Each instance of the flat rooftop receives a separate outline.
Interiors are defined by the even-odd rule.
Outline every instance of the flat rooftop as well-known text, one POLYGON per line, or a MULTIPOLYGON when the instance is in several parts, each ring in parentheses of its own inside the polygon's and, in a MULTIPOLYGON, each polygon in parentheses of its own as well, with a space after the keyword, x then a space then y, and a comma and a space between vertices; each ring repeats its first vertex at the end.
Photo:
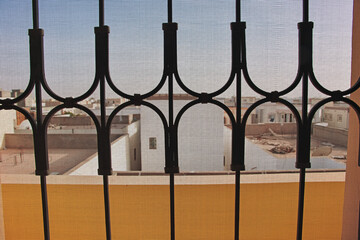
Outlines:
MULTIPOLYGON (((33 149, 7 149, 3 150, 0 150, 0 174, 33 174, 35 171, 35 162, 34 153, 33 149)), ((49 166, 50 174, 63 174, 71 169, 88 158, 97 153, 97 149, 48 149, 49 157, 49 166)))

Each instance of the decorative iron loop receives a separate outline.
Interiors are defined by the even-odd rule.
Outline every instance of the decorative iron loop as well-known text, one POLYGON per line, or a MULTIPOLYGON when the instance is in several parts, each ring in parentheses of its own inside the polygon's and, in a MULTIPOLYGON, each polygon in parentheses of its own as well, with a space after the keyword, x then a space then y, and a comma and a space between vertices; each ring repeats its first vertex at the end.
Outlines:
MULTIPOLYGON (((176 49, 174 53, 164 50, 164 68, 162 76, 158 85, 154 89, 147 93, 140 95, 142 100, 143 100, 157 93, 164 85, 166 81, 166 77, 176 71, 176 49), (167 55, 167 61, 165 56, 165 55, 167 55)), ((174 48, 173 47, 175 41, 175 48, 176 46, 176 35, 177 23, 163 23, 164 35, 164 49, 174 48)), ((107 67, 104 73, 108 84, 113 91, 122 97, 123 97, 131 100, 135 98, 133 96, 122 91, 116 87, 112 80, 110 76, 109 68, 107 67)), ((105 51, 107 54, 106 58, 104 58, 104 61, 108 62, 108 36, 107 37, 102 44, 106 46, 105 51)), ((99 55, 102 54, 102 51, 99 51, 99 55)), ((172 49, 169 51, 173 51, 172 49)), ((106 64, 108 67, 108 63, 106 64)))
POLYGON ((301 81, 301 76, 302 78, 303 73, 300 69, 300 67, 297 72, 297 74, 292 84, 287 88, 281 91, 279 91, 279 96, 283 96, 289 93, 295 89, 297 87, 301 81))
POLYGON ((343 91, 342 94, 344 96, 348 95, 354 92, 360 88, 360 77, 359 77, 355 84, 347 90, 343 91))
POLYGON ((309 78, 314 87, 322 93, 326 95, 331 96, 332 92, 329 90, 325 88, 320 84, 316 78, 314 73, 312 69, 308 72, 309 74, 309 78))
MULTIPOLYGON (((208 103, 213 104, 219 107, 225 111, 229 117, 230 119, 233 131, 232 132, 232 159, 237 159, 238 154, 237 153, 237 139, 239 139, 236 134, 237 124, 234 116, 230 109, 227 106, 220 102, 216 100, 212 99, 208 99, 209 95, 205 93, 202 94, 204 95, 202 95, 204 99, 197 99, 192 101, 188 103, 183 107, 180 110, 176 117, 174 124, 175 134, 177 135, 179 124, 182 117, 185 112, 192 107, 198 104, 203 103, 201 104, 208 103)), ((177 143, 175 146, 176 158, 178 158, 177 156, 178 152, 177 151, 178 147, 177 143)), ((244 166, 240 164, 241 165, 240 170, 245 170, 244 166)), ((233 163, 236 160, 232 160, 233 163)), ((232 164, 233 167, 236 164, 232 164)))
MULTIPOLYGON (((95 125, 97 132, 100 132, 101 127, 99 122, 97 118, 93 112, 89 109, 88 108, 76 103, 75 102, 72 106, 71 104, 71 108, 76 108, 83 111, 87 114, 88 114, 90 118, 91 118, 95 125)), ((57 112, 63 109, 68 108, 69 108, 66 104, 62 104, 53 108, 45 117, 43 121, 43 131, 47 131, 46 130, 51 119, 55 114, 57 112)))
MULTIPOLYGON (((321 107, 330 102, 337 101, 341 101, 348 104, 349 106, 353 108, 353 109, 357 115, 359 123, 360 125, 360 107, 355 102, 350 99, 343 97, 336 96, 332 97, 324 99, 313 106, 313 107, 310 111, 308 116, 309 120, 308 124, 309 124, 308 128, 312 127, 311 126, 311 122, 315 114, 321 107)), ((360 151, 358 154, 358 166, 360 166, 360 151)), ((360 148, 360 129, 359 131, 359 150, 360 148)), ((308 136, 309 140, 307 141, 310 141, 310 133, 308 136)))
MULTIPOLYGON (((135 105, 134 102, 129 101, 120 105, 113 110, 109 117, 106 125, 106 129, 110 130, 111 129, 111 125, 114 118, 119 112, 129 106, 134 105, 135 105)), ((168 126, 166 118, 160 109, 158 108, 154 105, 150 103, 145 101, 141 101, 140 104, 141 105, 149 107, 151 109, 159 116, 164 128, 168 128, 168 126)))
MULTIPOLYGON (((240 140, 245 138, 245 133, 246 125, 248 118, 253 110, 263 104, 267 102, 278 102, 284 105, 289 108, 294 115, 294 116, 296 120, 298 137, 303 130, 303 126, 302 121, 300 114, 296 108, 292 104, 285 100, 281 98, 274 98, 269 97, 260 100, 252 104, 245 112, 241 122, 241 126, 239 130, 239 136, 240 140)), ((297 167, 300 166, 299 163, 302 159, 300 155, 298 156, 297 154, 295 166, 297 167)), ((300 144, 299 137, 297 140, 297 148, 296 152, 299 153, 301 152, 299 142, 300 144)), ((240 159, 244 159, 244 151, 242 151, 242 156, 241 154, 240 159)), ((245 149, 245 146, 241 146, 241 149, 245 149)), ((272 92, 275 96, 276 97, 276 92, 272 92)), ((243 144, 245 144, 245 141, 243 141, 243 144)))
POLYGON ((17 106, 18 105, 8 104, 2 104, 4 105, 0 105, 0 110, 15 110, 23 114, 25 117, 29 122, 32 128, 33 134, 37 129, 36 125, 35 120, 29 113, 28 111, 22 108, 17 106))
POLYGON ((255 91, 257 93, 261 95, 266 97, 270 93, 261 89, 257 86, 254 83, 250 77, 249 73, 248 72, 247 66, 245 66, 242 71, 243 73, 244 78, 249 87, 255 91))

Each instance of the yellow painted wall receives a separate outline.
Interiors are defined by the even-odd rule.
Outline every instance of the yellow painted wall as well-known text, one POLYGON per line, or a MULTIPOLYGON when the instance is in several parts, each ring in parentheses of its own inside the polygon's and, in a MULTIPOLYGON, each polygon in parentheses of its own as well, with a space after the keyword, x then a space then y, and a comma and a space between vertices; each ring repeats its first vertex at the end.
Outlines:
MULTIPOLYGON (((234 185, 177 185, 176 190, 176 240, 207 239, 221 240, 233 239, 234 199, 234 185)), ((156 240, 169 239, 170 232, 169 215, 169 187, 162 185, 144 185, 140 186, 112 185, 110 189, 110 195, 112 230, 113 239, 152 239, 156 240)), ((283 240, 295 239, 297 214, 298 183, 270 183, 266 184, 241 184, 241 239, 270 239, 283 240)), ((51 240, 60 240, 83 239, 90 240, 105 239, 105 227, 102 189, 102 185, 54 185, 48 184, 48 190, 51 240)), ((311 182, 306 184, 306 193, 304 235, 304 239, 340 239, 341 234, 342 212, 344 189, 344 182, 315 183, 311 182)), ((2 184, 6 240, 21 240, 42 239, 42 224, 40 190, 39 185, 23 184, 2 184)))

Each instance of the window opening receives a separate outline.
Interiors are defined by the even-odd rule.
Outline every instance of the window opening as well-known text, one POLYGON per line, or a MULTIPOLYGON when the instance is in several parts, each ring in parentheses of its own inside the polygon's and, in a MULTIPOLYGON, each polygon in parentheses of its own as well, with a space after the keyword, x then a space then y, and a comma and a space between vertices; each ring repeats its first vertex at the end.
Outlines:
POLYGON ((157 144, 156 137, 150 137, 149 140, 149 149, 157 149, 157 144))
MULTIPOLYGON (((33 28, 29 30, 30 46, 30 62, 31 74, 28 87, 21 93, 14 94, 13 98, 0 99, 1 109, 13 109, 22 113, 29 121, 34 130, 35 174, 40 176, 42 202, 44 239, 50 239, 46 178, 49 174, 49 159, 46 130, 48 126, 48 120, 54 112, 71 108, 79 109, 87 113, 93 120, 97 135, 98 159, 98 174, 103 176, 103 185, 106 239, 111 240, 111 230, 108 176, 113 174, 110 143, 110 130, 112 121, 120 110, 131 105, 148 107, 158 115, 164 127, 165 160, 164 165, 165 173, 169 175, 170 214, 170 239, 175 240, 175 201, 174 180, 175 174, 180 173, 178 154, 178 128, 181 121, 181 116, 193 106, 199 104, 211 104, 223 110, 227 115, 232 128, 232 146, 231 169, 235 174, 234 239, 239 239, 240 233, 239 225, 240 219, 240 179, 241 171, 245 170, 246 160, 244 156, 245 135, 246 123, 252 110, 265 103, 281 103, 291 111, 290 122, 295 118, 297 126, 297 146, 295 166, 299 171, 299 191, 297 233, 297 240, 302 239, 305 185, 306 168, 311 168, 310 151, 311 124, 317 110, 327 103, 341 101, 351 106, 360 117, 360 107, 346 96, 356 91, 360 86, 360 81, 350 88, 344 91, 331 91, 322 86, 316 78, 312 64, 313 46, 312 42, 314 22, 309 21, 309 0, 303 0, 303 20, 298 23, 299 49, 299 54, 298 58, 299 68, 293 83, 281 90, 269 92, 264 90, 253 82, 247 68, 246 45, 246 22, 241 20, 241 0, 235 0, 235 20, 230 24, 232 63, 229 80, 221 88, 211 93, 203 92, 197 92, 187 87, 181 78, 177 66, 177 38, 178 24, 173 21, 173 9, 172 0, 167 1, 167 22, 162 25, 164 37, 164 70, 159 83, 154 89, 145 94, 131 94, 123 92, 119 87, 115 85, 110 76, 109 63, 109 38, 110 28, 105 23, 104 0, 99 0, 99 26, 95 27, 96 75, 93 83, 89 90, 78 97, 63 97, 56 94, 48 85, 45 79, 43 37, 46 31, 40 28, 38 1, 32 0, 33 28), (252 103, 246 113, 241 114, 241 91, 242 79, 253 90, 263 98, 252 103), (157 93, 166 84, 168 91, 167 96, 168 110, 166 115, 147 99, 157 93), (174 113, 174 83, 193 98, 175 115, 174 113), (233 82, 236 87, 235 112, 231 111, 228 107, 216 98, 228 89, 233 82), (111 91, 127 101, 118 104, 110 116, 106 115, 106 87, 110 87, 111 91), (88 108, 79 103, 91 96, 97 88, 100 92, 99 109, 100 114, 99 118, 88 108), (60 103, 43 119, 42 96, 43 91, 60 103), (302 88, 301 112, 290 102, 283 97, 294 90, 300 84, 302 88), (309 83, 327 97, 310 108, 308 106, 308 94, 309 83), (22 108, 22 101, 35 89, 36 115, 32 116, 22 108)), ((157 149, 157 138, 149 137, 149 149, 157 149)), ((268 115, 268 121, 272 122, 277 120, 278 115, 268 115)), ((282 113, 280 121, 288 122, 287 113, 282 113)), ((325 114, 325 119, 332 122, 332 114, 325 114)), ((263 118, 264 113, 260 111, 258 117, 263 118)), ((120 117, 124 121, 131 121, 127 118, 120 117)), ((336 119, 342 121, 342 115, 336 119)), ((133 156, 136 160, 136 148, 133 156)), ((114 101, 107 103, 116 105, 114 101)))

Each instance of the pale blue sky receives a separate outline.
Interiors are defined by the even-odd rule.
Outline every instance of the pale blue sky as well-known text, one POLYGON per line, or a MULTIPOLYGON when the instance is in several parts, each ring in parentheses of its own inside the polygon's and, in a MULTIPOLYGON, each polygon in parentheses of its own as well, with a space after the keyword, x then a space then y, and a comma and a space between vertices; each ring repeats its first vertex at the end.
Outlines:
MULTIPOLYGON (((123 1, 105 0, 105 24, 110 25, 110 73, 116 85, 128 94, 143 93, 152 89, 159 81, 162 73, 163 57, 163 38, 162 23, 167 21, 166 0, 129 0, 123 1)), ((94 27, 98 25, 98 0, 39 0, 40 26, 45 32, 45 65, 46 77, 50 86, 55 92, 64 96, 78 96, 89 88, 94 78, 95 55, 94 27)), ((234 0, 173 0, 173 20, 179 24, 178 37, 178 70, 185 84, 195 91, 208 92, 216 90, 225 83, 230 73, 231 45, 230 22, 235 21, 234 0)), ((297 23, 302 20, 302 0, 244 0, 242 6, 242 19, 248 23, 246 31, 248 66, 250 75, 256 84, 269 91, 282 89, 293 81, 297 68, 297 45, 298 37, 297 23)), ((352 23, 352 0, 317 0, 310 2, 310 20, 315 22, 314 33, 314 71, 320 82, 330 89, 348 89, 350 78, 351 35, 352 23)), ((29 77, 28 29, 32 27, 31 1, 15 0, 0 0, 0 87, 4 89, 25 88, 29 77)), ((244 86, 243 95, 247 96, 254 95, 253 91, 244 86)), ((316 90, 310 89, 310 96, 320 96, 316 90)), ((297 89, 290 97, 300 96, 300 89, 297 89)), ((233 95, 234 87, 226 95, 233 95)))

